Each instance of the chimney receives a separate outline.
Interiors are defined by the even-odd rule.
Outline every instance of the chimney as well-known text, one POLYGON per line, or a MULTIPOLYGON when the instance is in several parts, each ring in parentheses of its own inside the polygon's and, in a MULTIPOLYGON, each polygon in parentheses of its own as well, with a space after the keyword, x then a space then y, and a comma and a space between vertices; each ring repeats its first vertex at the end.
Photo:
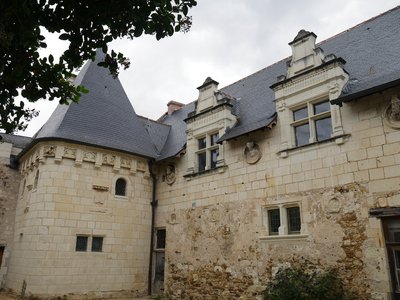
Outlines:
POLYGON ((168 109, 168 115, 171 115, 173 112, 178 110, 184 106, 185 104, 171 100, 172 101, 169 101, 167 105, 168 109))

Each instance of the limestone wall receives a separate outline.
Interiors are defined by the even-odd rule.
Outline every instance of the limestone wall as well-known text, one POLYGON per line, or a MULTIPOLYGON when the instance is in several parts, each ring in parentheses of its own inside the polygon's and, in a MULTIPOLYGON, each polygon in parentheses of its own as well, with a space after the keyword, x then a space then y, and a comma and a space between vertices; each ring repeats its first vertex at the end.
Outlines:
POLYGON ((384 299, 390 291, 389 273, 380 220, 369 216, 369 209, 378 206, 400 206, 400 131, 386 127, 381 115, 389 101, 393 90, 344 105, 341 109, 342 121, 345 135, 343 144, 337 144, 334 140, 290 150, 287 157, 281 158, 279 152, 281 124, 278 117, 278 127, 226 142, 224 146, 225 168, 208 172, 191 177, 183 177, 188 164, 187 155, 160 166, 158 189, 157 227, 167 227, 166 260, 166 294, 174 299, 255 299, 264 289, 266 283, 279 266, 304 262, 322 269, 336 266, 347 285, 360 293, 360 299, 384 299), (267 208, 296 203, 301 209, 301 233, 297 235, 270 236, 267 230, 266 213, 267 208), (244 149, 248 141, 256 141, 263 154, 261 160, 252 165, 245 163, 244 149), (167 164, 176 164, 176 180, 171 186, 164 181, 162 175, 167 164))
POLYGON ((10 155, 16 153, 20 150, 13 147, 12 143, 0 142, 0 247, 2 247, 1 251, 4 251, 2 259, 0 263, 0 288, 3 288, 5 284, 5 280, 9 264, 10 256, 13 246, 13 237, 14 223, 20 177, 18 171, 10 168, 9 164, 10 162, 10 155))
POLYGON ((25 295, 46 296, 61 296, 68 293, 92 296, 108 298, 124 294, 135 295, 146 293, 151 217, 150 201, 151 197, 151 183, 146 160, 142 158, 96 148, 60 142, 43 142, 38 144, 22 157, 20 165, 23 185, 17 207, 14 241, 14 249, 7 279, 7 287, 25 295), (124 178, 127 182, 127 196, 115 196, 115 183, 118 178, 124 178), (76 251, 77 235, 88 236, 87 252, 76 251), (91 242, 93 237, 103 237, 103 248, 101 252, 91 252, 91 242), (27 289, 22 288, 25 281, 27 289))

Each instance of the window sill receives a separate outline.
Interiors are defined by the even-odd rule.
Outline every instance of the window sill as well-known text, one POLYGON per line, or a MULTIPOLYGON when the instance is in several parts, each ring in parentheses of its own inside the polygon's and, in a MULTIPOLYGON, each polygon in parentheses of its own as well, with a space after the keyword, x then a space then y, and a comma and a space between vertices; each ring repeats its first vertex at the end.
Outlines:
POLYGON ((126 196, 114 195, 114 198, 120 200, 128 200, 128 197, 126 196))
POLYGON ((314 146, 331 142, 336 142, 336 144, 340 145, 344 143, 345 142, 347 138, 351 136, 351 134, 344 134, 336 136, 323 140, 314 142, 299 146, 297 146, 283 150, 282 150, 276 153, 282 158, 284 158, 288 156, 288 152, 292 152, 298 150, 314 146))
POLYGON ((258 238, 262 241, 278 241, 297 240, 303 240, 307 238, 308 236, 308 234, 292 234, 290 235, 280 235, 266 236, 262 236, 258 238))
POLYGON ((202 176, 208 174, 222 173, 226 171, 227 166, 223 165, 225 166, 219 166, 215 168, 198 172, 194 173, 191 173, 183 175, 184 179, 185 177, 188 181, 195 177, 202 176))

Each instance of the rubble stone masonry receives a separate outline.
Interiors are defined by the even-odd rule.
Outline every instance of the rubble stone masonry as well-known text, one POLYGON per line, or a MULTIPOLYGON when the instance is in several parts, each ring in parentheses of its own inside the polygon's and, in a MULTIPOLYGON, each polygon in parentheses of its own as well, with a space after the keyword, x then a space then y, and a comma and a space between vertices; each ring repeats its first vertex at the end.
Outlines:
POLYGON ((272 131, 267 130, 225 142, 224 146, 225 168, 214 170, 189 177, 182 176, 189 162, 183 158, 166 162, 176 164, 177 181, 172 185, 167 185, 159 175, 157 227, 165 227, 167 232, 166 259, 166 295, 174 299, 255 299, 261 295, 267 282, 280 267, 305 262, 320 269, 337 268, 345 283, 358 294, 360 299, 385 299, 390 291, 389 272, 380 219, 369 216, 369 208, 400 206, 400 131, 387 127, 383 121, 382 114, 393 92, 399 93, 393 90, 380 94, 376 94, 345 105, 340 109, 345 134, 344 143, 337 144, 334 140, 292 149, 284 159, 279 156, 279 129, 286 124, 279 123, 272 131), (301 234, 272 236, 268 234, 266 218, 268 208, 283 206, 298 205, 301 212, 301 234), (243 149, 248 141, 255 141, 260 147, 263 157, 255 165, 246 164, 243 149))

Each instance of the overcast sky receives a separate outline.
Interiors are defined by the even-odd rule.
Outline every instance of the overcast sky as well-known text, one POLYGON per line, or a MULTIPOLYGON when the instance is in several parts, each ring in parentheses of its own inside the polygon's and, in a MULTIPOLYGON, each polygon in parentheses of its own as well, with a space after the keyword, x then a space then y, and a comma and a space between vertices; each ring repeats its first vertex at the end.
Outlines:
MULTIPOLYGON (((166 111, 166 104, 171 100, 187 103, 195 100, 198 96, 196 87, 200 86, 208 75, 220 83, 220 88, 230 84, 267 66, 290 55, 289 43, 301 28, 312 31, 318 36, 317 42, 324 40, 400 4, 400 1, 388 0, 375 1, 369 0, 339 0, 331 1, 309 0, 296 1, 250 0, 198 0, 198 5, 191 12, 193 19, 193 25, 189 33, 178 33, 171 37, 158 41, 152 36, 143 36, 135 40, 120 40, 113 42, 109 48, 123 52, 131 61, 131 67, 125 71, 121 70, 119 77, 137 114, 156 119, 166 111)), ((40 111, 40 116, 31 121, 26 131, 17 134, 32 136, 47 120, 58 103, 41 101, 33 106, 40 111)), ((58 52, 64 47, 55 37, 48 37, 49 48, 43 53, 58 52)))

